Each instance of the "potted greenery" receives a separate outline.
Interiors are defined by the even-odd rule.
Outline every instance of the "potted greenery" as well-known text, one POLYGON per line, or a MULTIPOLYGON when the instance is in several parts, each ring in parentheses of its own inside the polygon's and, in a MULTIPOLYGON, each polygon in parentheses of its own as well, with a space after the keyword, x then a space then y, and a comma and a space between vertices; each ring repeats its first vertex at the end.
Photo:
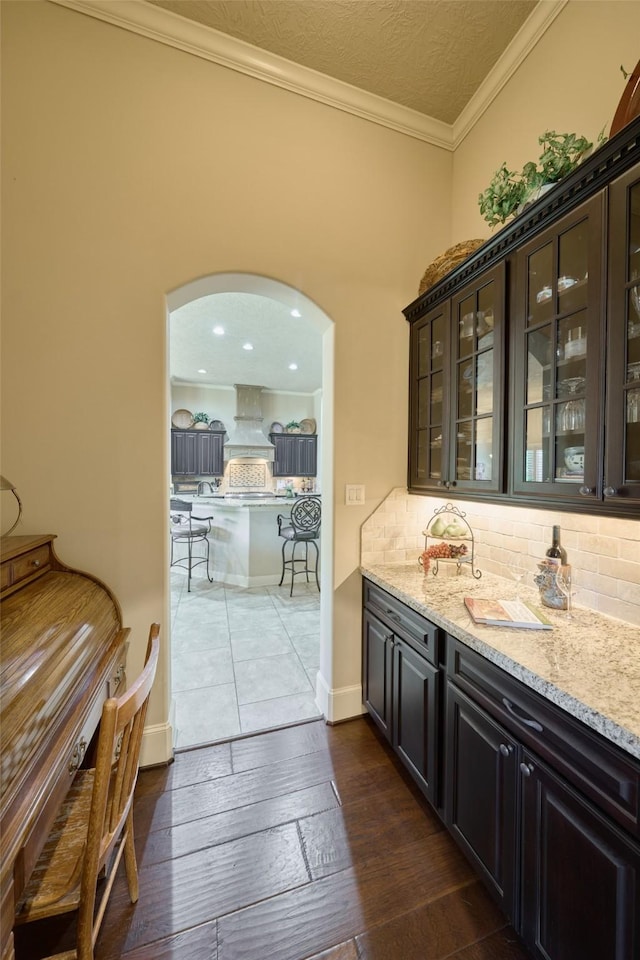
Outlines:
POLYGON ((301 431, 300 423, 294 420, 293 420, 286 424, 286 431, 289 433, 300 433, 301 431))
MULTIPOLYGON (((560 135, 554 131, 546 131, 537 139, 543 150, 537 163, 532 161, 527 162, 520 173, 508 169, 505 163, 496 171, 488 187, 478 197, 480 211, 483 217, 492 227, 504 222, 522 206, 536 198, 545 188, 561 180, 576 167, 594 145, 584 137, 566 133, 560 135)), ((602 133, 597 142, 603 142, 602 133)))
POLYGON ((195 429, 207 429, 210 417, 204 412, 196 412, 193 416, 193 424, 195 429))

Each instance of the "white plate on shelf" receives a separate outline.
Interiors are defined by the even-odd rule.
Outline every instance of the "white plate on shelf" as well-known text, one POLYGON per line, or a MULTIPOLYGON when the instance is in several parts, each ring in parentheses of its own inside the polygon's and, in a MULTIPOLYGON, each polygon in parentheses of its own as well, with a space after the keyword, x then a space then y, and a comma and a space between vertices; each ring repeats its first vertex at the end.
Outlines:
POLYGON ((278 422, 273 422, 270 427, 269 433, 283 433, 285 429, 282 423, 278 422))
POLYGON ((317 426, 316 420, 312 418, 307 418, 300 421, 300 426, 302 434, 315 434, 317 426))
POLYGON ((225 427, 223 422, 219 420, 212 420, 209 425, 210 430, 220 431, 224 431, 225 427))

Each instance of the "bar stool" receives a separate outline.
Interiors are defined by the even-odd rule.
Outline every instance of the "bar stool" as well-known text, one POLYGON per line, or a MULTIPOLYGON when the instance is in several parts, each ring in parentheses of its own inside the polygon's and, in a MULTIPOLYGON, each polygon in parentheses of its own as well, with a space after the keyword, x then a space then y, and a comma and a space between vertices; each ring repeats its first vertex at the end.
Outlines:
POLYGON ((177 498, 170 498, 170 525, 171 547, 170 566, 180 566, 188 570, 188 592, 190 592, 190 586, 193 568, 202 563, 206 563, 206 573, 209 583, 214 582, 209 570, 210 544, 207 536, 211 529, 212 516, 202 517, 192 517, 193 503, 177 498), (187 544, 187 555, 174 560, 174 546, 177 543, 187 544), (206 543, 206 551, 203 555, 193 554, 193 545, 198 542, 206 543))
POLYGON ((292 507, 290 516, 277 515, 278 535, 283 538, 282 553, 282 573, 279 585, 282 585, 287 569, 291 570, 291 583, 290 596, 292 595, 295 575, 305 574, 309 583, 309 573, 314 573, 318 590, 320 590, 318 575, 319 551, 317 543, 320 534, 321 516, 321 502, 319 498, 314 496, 298 498, 292 507), (315 548, 315 564, 313 569, 309 567, 309 544, 315 548), (296 557, 296 551, 298 544, 304 544, 304 556, 296 557), (286 559, 286 548, 288 543, 292 544, 289 559, 286 559), (300 569, 296 569, 296 565, 301 565, 300 569))

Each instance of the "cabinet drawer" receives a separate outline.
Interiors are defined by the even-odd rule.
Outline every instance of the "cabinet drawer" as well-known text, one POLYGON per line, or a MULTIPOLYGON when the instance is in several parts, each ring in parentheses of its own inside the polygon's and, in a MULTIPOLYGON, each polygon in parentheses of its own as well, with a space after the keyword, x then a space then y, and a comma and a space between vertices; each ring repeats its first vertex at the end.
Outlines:
POLYGON ((25 579, 35 573, 40 573, 48 569, 49 565, 50 552, 48 544, 32 550, 27 554, 14 560, 11 565, 12 569, 11 583, 15 584, 25 579))
POLYGON ((439 627, 426 620, 419 614, 368 580, 364 579, 364 604, 398 635, 418 645, 419 652, 431 662, 437 665, 439 661, 441 632, 439 627))
POLYGON ((565 712, 454 638, 447 637, 447 672, 450 680, 470 695, 519 739, 552 765, 559 772, 634 836, 640 836, 640 764, 565 712))

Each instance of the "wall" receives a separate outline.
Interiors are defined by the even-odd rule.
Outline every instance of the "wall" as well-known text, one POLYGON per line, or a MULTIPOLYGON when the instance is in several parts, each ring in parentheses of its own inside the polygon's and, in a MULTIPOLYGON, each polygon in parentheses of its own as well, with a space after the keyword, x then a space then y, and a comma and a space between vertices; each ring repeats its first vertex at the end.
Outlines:
POLYGON ((450 502, 464 512, 474 534, 476 566, 481 570, 509 578, 514 558, 524 558, 528 583, 551 542, 552 525, 561 525, 561 541, 567 552, 577 590, 576 603, 640 627, 640 521, 513 507, 408 495, 405 488, 396 488, 362 527, 362 561, 364 566, 377 563, 416 562, 426 542, 423 533, 435 510, 450 502))
POLYGON ((452 243, 475 237, 489 237, 494 232, 480 216, 477 199, 503 161, 510 169, 519 171, 526 161, 537 160, 541 151, 537 136, 548 130, 577 133, 595 141, 601 130, 608 134, 616 108, 626 83, 619 68, 622 64, 630 74, 639 60, 640 2, 626 0, 570 0, 455 152, 452 215, 452 243))
MULTIPOLYGON (((168 622, 167 484, 168 480, 167 293, 213 273, 240 271, 280 280, 310 297, 335 324, 335 575, 334 651, 326 683, 334 689, 359 683, 359 537, 361 521, 391 488, 405 481, 408 330, 400 309, 414 297, 427 260, 448 245, 452 158, 448 152, 54 4, 2 2, 2 169, 3 173, 2 402, 2 472, 16 483, 26 508, 21 532, 57 531, 57 552, 66 563, 92 571, 109 583, 121 601, 125 622, 133 628, 130 670, 141 666, 149 621, 168 622), (366 483, 367 508, 344 508, 344 485, 366 483)), ((148 715, 150 724, 163 724, 169 712, 169 659, 166 645, 148 715)))
MULTIPOLYGON (((178 409, 187 409, 192 412, 201 411, 208 413, 211 419, 219 419, 224 423, 228 433, 233 428, 236 409, 236 394, 233 388, 173 384, 171 388, 171 411, 178 409)), ((268 434, 271 423, 277 421, 284 425, 291 420, 299 421, 306 418, 315 418, 319 426, 319 422, 315 412, 318 405, 316 395, 281 392, 274 390, 266 390, 262 392, 263 431, 268 434)))

